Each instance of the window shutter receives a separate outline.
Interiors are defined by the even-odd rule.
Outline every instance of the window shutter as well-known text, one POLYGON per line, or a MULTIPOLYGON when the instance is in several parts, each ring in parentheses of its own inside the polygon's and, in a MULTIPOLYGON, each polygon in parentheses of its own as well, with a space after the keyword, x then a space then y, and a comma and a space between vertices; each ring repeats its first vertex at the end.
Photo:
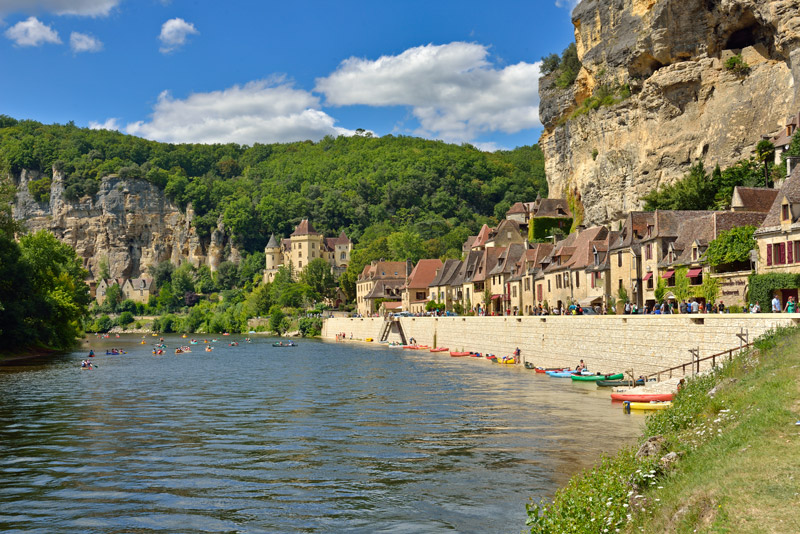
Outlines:
POLYGON ((772 246, 771 244, 767 244, 767 250, 766 254, 767 266, 771 266, 772 264, 772 246))
POLYGON ((788 264, 794 263, 793 254, 793 243, 791 242, 787 242, 786 244, 788 257, 787 262, 788 264))
POLYGON ((780 247, 780 259, 781 265, 787 264, 786 263, 786 244, 781 242, 780 247))

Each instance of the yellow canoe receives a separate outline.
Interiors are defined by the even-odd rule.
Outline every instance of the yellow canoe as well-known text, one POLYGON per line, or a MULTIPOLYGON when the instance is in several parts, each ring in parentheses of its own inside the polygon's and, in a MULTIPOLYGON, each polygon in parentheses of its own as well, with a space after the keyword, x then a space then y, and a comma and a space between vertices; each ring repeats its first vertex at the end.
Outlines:
POLYGON ((668 401, 666 402, 635 402, 627 401, 623 404, 632 410, 661 410, 666 409, 670 407, 672 403, 668 401))

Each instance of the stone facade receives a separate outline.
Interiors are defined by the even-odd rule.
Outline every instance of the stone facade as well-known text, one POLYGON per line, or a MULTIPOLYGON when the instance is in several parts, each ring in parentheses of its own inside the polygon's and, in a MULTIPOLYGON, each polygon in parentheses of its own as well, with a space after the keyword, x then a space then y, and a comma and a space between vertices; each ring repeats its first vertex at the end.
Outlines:
POLYGON ((353 245, 343 231, 338 238, 325 238, 321 233, 317 232, 308 220, 304 219, 295 229, 291 236, 278 242, 273 234, 265 248, 265 266, 264 279, 265 283, 274 280, 279 268, 283 266, 289 266, 295 279, 299 276, 305 266, 315 259, 321 258, 329 262, 333 274, 337 278, 346 270, 349 263, 353 245))

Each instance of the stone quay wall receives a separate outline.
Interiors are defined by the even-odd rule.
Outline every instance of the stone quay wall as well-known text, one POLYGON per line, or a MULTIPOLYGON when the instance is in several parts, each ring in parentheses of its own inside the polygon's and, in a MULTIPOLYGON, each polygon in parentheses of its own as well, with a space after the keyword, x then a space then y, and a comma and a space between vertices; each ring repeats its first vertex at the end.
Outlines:
MULTIPOLYGON (((582 358, 592 372, 617 372, 632 369, 636 375, 653 373, 692 361, 689 349, 699 349, 700 358, 726 351, 741 345, 737 334, 743 331, 748 333, 750 341, 776 327, 800 324, 800 315, 778 314, 691 314, 687 315, 612 316, 478 317, 404 317, 399 320, 407 339, 412 337, 420 344, 448 348, 454 351, 470 351, 510 356, 516 348, 520 348, 523 361, 544 367, 575 366, 582 358)), ((334 318, 324 320, 322 339, 334 340, 338 332, 357 342, 372 338, 377 345, 385 322, 382 318, 334 318)), ((394 327, 388 341, 399 341, 399 335, 394 327)), ((701 370, 710 366, 710 361, 701 364, 701 370)))

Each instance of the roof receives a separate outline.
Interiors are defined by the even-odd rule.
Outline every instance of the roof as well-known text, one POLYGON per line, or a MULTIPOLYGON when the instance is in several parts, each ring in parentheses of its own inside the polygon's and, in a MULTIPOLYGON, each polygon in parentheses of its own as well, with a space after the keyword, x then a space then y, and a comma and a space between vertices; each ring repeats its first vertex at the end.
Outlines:
POLYGON ((741 202, 734 205, 732 203, 732 208, 738 208, 744 211, 759 212, 768 213, 775 199, 778 194, 778 190, 773 188, 753 188, 737 186, 734 188, 733 199, 737 199, 741 202))
POLYGON ((405 280, 407 273, 407 262, 399 262, 375 261, 366 266, 358 280, 405 280))
POLYGON ((265 248, 278 248, 278 244, 275 237, 274 233, 272 233, 268 242, 268 243, 265 248))
POLYGON ((575 241, 574 251, 571 256, 568 262, 561 266, 571 269, 583 269, 594 263, 594 251, 593 244, 596 243, 600 246, 604 246, 603 240, 607 237, 608 233, 607 227, 599 226, 595 226, 579 233, 575 241))
POLYGON ((765 232, 781 228, 781 207, 784 197, 791 203, 800 202, 800 164, 792 170, 791 175, 785 180, 768 213, 757 232, 765 232))
POLYGON ((512 205, 510 209, 506 212, 506 215, 512 214, 523 213, 527 213, 528 210, 526 208, 524 203, 520 202, 516 202, 516 203, 512 205))
POLYGON ((489 274, 495 267, 501 255, 506 251, 506 247, 489 247, 484 249, 477 264, 477 270, 472 278, 472 281, 478 282, 486 280, 489 274))
POLYGON ((655 218, 655 212, 634 211, 629 213, 615 242, 611 243, 609 250, 611 251, 623 248, 633 247, 638 250, 638 244, 646 235, 648 225, 653 225, 655 218))
POLYGON ((505 249, 498 258, 498 262, 489 274, 489 275, 502 274, 511 274, 515 271, 516 264, 525 256, 525 249, 523 245, 515 242, 505 249))
POLYGON ((315 230, 313 226, 308 219, 303 219, 298 225, 295 229, 291 236, 311 235, 320 235, 320 233, 315 230))
POLYGON ((452 285, 451 280, 455 278, 462 265, 462 261, 454 259, 447 259, 444 263, 442 267, 438 269, 436 277, 430 282, 430 287, 435 287, 452 285))
POLYGON ((451 285, 458 285, 472 281, 474 276, 477 271, 477 266, 483 254, 481 251, 475 251, 471 250, 467 254, 458 271, 451 280, 451 285))
POLYGON ((710 212, 706 217, 695 219, 686 220, 680 226, 677 238, 671 245, 675 254, 675 261, 670 262, 667 254, 659 264, 662 267, 687 264, 693 262, 691 255, 692 246, 695 242, 699 245, 700 255, 714 238, 714 212, 710 212))
POLYGON ((564 199, 556 199, 546 198, 539 201, 533 216, 536 217, 560 217, 567 218, 572 217, 572 213, 569 207, 568 202, 564 199))
POLYGON ((378 280, 367 295, 362 298, 367 299, 390 298, 396 299, 400 298, 399 292, 401 291, 403 284, 403 280, 378 280))
POLYGON ((484 247, 489 239, 492 229, 488 225, 484 224, 475 239, 471 246, 473 248, 484 247))
POLYGON ((443 264, 441 260, 437 259, 420 259, 417 263, 408 277, 404 287, 409 289, 424 288, 428 288, 437 274, 437 270, 442 268, 443 264))
POLYGON ((129 279, 128 281, 134 289, 139 289, 150 290, 153 283, 153 278, 147 277, 139 277, 141 278, 129 279))

